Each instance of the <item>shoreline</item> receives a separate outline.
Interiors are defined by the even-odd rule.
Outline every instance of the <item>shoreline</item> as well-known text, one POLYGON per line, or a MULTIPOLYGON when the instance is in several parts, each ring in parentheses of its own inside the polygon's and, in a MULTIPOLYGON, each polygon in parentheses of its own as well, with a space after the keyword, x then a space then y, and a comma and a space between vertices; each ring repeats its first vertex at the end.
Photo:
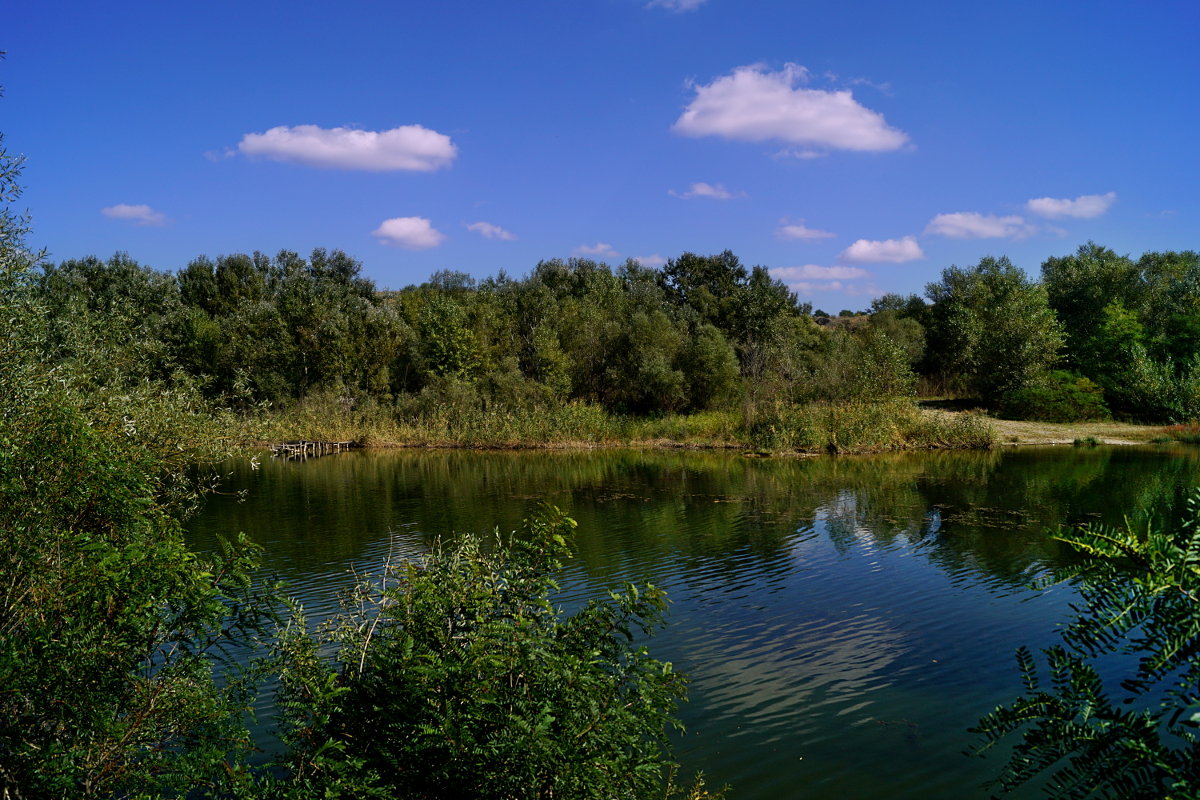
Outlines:
MULTIPOLYGON (((891 452, 946 449, 987 449, 913 443, 912 447, 891 447, 854 449, 839 453, 821 450, 788 450, 768 451, 744 442, 730 441, 689 441, 658 437, 636 440, 599 441, 572 439, 538 442, 403 441, 391 440, 370 436, 357 439, 353 449, 378 450, 398 450, 576 451, 641 449, 727 452, 740 450, 745 457, 789 456, 806 458, 827 455, 866 455, 891 452)), ((1129 446, 1151 444, 1161 440, 1166 426, 1107 421, 1064 423, 1007 420, 983 417, 994 433, 990 447, 1072 446, 1079 442, 1107 446, 1129 446)), ((920 413, 932 420, 949 421, 968 415, 973 412, 923 408, 920 413)), ((252 440, 241 445, 247 448, 270 447, 272 441, 252 440)))

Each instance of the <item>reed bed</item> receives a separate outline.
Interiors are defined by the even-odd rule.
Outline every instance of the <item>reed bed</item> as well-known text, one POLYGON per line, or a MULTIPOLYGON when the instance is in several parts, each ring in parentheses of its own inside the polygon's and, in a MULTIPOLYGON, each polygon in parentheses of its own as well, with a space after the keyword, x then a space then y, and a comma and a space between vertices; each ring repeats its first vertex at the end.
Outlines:
POLYGON ((900 450, 988 448, 996 442, 989 420, 974 414, 929 414, 907 399, 849 403, 777 404, 763 408, 642 416, 615 414, 598 405, 575 402, 552 405, 509 406, 478 403, 369 403, 357 406, 335 397, 312 397, 287 409, 265 411, 244 418, 239 436, 247 442, 295 439, 350 441, 369 447, 460 447, 505 449, 587 447, 672 447, 706 449, 740 449, 763 453, 868 453, 900 450))

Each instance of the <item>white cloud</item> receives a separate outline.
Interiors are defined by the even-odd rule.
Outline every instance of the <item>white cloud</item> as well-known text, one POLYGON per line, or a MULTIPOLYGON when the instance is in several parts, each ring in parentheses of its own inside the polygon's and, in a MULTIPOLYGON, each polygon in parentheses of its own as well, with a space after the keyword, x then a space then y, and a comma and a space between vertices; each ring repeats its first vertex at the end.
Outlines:
POLYGON ((615 259, 619 257, 619 254, 610 244, 602 242, 598 242, 593 245, 581 245, 574 249, 572 254, 593 257, 615 259))
POLYGON ((794 158, 804 160, 810 160, 823 158, 829 155, 828 152, 823 152, 805 148, 786 148, 773 154, 776 158, 794 158))
POLYGON ((341 127, 326 129, 313 125, 279 126, 262 133, 246 134, 237 146, 243 155, 265 157, 275 160, 325 168, 373 171, 433 171, 449 165, 457 155, 457 148, 447 136, 419 125, 407 125, 379 132, 341 127))
POLYGON ((648 8, 661 7, 676 12, 685 12, 695 10, 707 0, 651 0, 646 7, 648 8))
POLYGON ((913 235, 899 239, 893 239, 878 241, 861 239, 856 241, 839 255, 839 260, 851 263, 901 263, 924 258, 925 255, 913 235))
POLYGON ((128 221, 140 226, 161 226, 166 224, 167 218, 165 214, 144 204, 133 205, 125 204, 119 204, 101 209, 100 213, 109 218, 128 221))
POLYGON ((882 293, 874 283, 861 284, 857 283, 847 283, 840 281, 829 281, 827 282, 800 282, 788 284, 788 288, 802 297, 817 292, 840 292, 847 296, 858 297, 863 296, 874 297, 882 293))
POLYGON ((773 277, 786 282, 806 280, 848 280, 869 277, 871 273, 858 267, 805 265, 797 267, 785 267, 771 268, 768 273, 773 277))
POLYGON ((478 233, 488 239, 497 239, 507 241, 517 240, 516 235, 499 226, 483 221, 479 221, 466 225, 467 229, 478 233))
POLYGON ((801 297, 818 292, 827 292, 831 291, 840 292, 848 292, 849 286, 841 281, 834 281, 816 282, 800 281, 787 283, 788 288, 801 297))
POLYGON ((1079 219, 1090 219, 1103 215, 1115 203, 1117 195, 1114 191, 1099 195, 1085 195, 1072 199, 1059 199, 1047 197, 1032 199, 1027 202, 1026 207, 1029 212, 1051 219, 1057 219, 1067 217, 1079 219))
POLYGON ((1036 227, 1027 223, 1021 216, 1007 216, 985 215, 975 212, 953 212, 955 213, 940 214, 933 218, 925 229, 925 233, 960 239, 991 238, 1020 238, 1030 235, 1036 231, 1036 227))
POLYGON ((571 250, 571 255, 586 255, 590 258, 620 258, 620 253, 607 242, 598 241, 593 245, 581 245, 571 250))
POLYGON ((438 246, 447 239, 444 234, 434 228, 428 219, 420 217, 398 217, 385 220, 372 233, 381 243, 413 250, 431 249, 438 246))
POLYGON ((836 237, 834 233, 822 230, 809 228, 801 223, 788 223, 785 219, 776 231, 776 235, 780 238, 786 239, 810 241, 836 237))
POLYGON ((856 267, 805 265, 796 267, 785 267, 773 268, 769 270, 771 276, 784 282, 790 290, 802 296, 820 292, 841 292, 848 295, 857 295, 870 294, 874 289, 874 283, 855 282, 872 277, 868 271, 856 267))
POLYGON ((663 266, 668 260, 658 253, 648 256, 640 256, 634 257, 634 260, 644 267, 651 268, 655 268, 663 266))
POLYGON ((803 157, 820 155, 811 148, 865 151, 881 151, 898 149, 908 142, 907 134, 888 126, 882 115, 858 104, 849 90, 830 91, 804 88, 797 85, 806 81, 808 72, 804 67, 789 63, 779 72, 769 72, 762 64, 739 67, 705 85, 693 85, 695 97, 672 127, 676 132, 693 137, 713 135, 729 139, 748 141, 777 140, 800 147, 794 154, 803 157))
POLYGON ((690 188, 682 193, 672 189, 667 192, 672 196, 684 199, 702 198, 721 199, 732 199, 746 196, 744 192, 732 193, 722 184, 711 184, 704 182, 691 183, 690 188))
POLYGON ((236 156, 237 151, 229 147, 225 147, 220 150, 210 150, 203 153, 204 157, 212 163, 217 163, 236 156))

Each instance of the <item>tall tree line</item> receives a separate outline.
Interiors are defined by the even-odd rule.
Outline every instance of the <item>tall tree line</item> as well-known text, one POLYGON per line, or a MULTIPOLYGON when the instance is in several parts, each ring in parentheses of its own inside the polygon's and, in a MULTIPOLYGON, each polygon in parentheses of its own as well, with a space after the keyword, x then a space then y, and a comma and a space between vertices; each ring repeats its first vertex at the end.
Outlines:
POLYGON ((49 311, 55 354, 64 361, 92 359, 88 373, 105 382, 187 379, 212 401, 237 407, 289 405, 315 392, 333 393, 349 404, 384 401, 409 410, 448 399, 500 408, 586 401, 618 413, 641 414, 912 395, 919 379, 928 393, 971 397, 1019 416, 1116 414, 1174 421, 1200 415, 1200 257, 1194 252, 1147 253, 1136 260, 1089 242, 1069 256, 1047 259, 1038 282, 1003 257, 947 268, 922 296, 884 295, 861 315, 821 316, 761 267, 747 268, 729 251, 714 255, 683 254, 657 270, 629 261, 615 268, 587 259, 542 261, 520 280, 502 274, 482 280, 447 270, 400 291, 382 291, 362 275, 362 265, 341 250, 199 257, 176 273, 141 266, 124 254, 47 264, 37 275, 38 298, 49 311))
POLYGON ((56 355, 65 362, 103 354, 105 380, 126 381, 180 378, 196 382, 207 397, 221 403, 286 405, 316 391, 340 392, 350 402, 426 397, 468 391, 474 402, 513 405, 584 401, 621 413, 692 411, 729 405, 764 388, 799 401, 843 391, 821 375, 839 372, 827 362, 846 359, 847 348, 879 353, 902 373, 890 384, 908 384, 908 368, 887 336, 822 332, 793 294, 762 267, 745 268, 730 251, 708 257, 686 253, 656 271, 630 261, 614 269, 587 259, 543 261, 519 281, 502 275, 480 281, 459 272, 439 272, 422 285, 382 292, 361 275, 361 264, 342 252, 317 249, 307 259, 292 252, 197 258, 176 274, 146 267, 119 253, 105 261, 92 257, 45 266, 37 276, 38 291, 54 322, 56 355))

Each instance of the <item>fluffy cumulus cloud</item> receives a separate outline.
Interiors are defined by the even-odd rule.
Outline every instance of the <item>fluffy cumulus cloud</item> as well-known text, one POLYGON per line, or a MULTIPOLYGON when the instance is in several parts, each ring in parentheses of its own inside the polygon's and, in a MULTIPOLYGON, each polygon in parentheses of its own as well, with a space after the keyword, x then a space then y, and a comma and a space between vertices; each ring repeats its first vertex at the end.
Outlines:
POLYGON ((602 242, 598 242, 592 245, 580 245, 572 251, 572 255, 589 257, 614 259, 619 257, 619 254, 610 244, 602 242))
POLYGON ((901 263, 925 258, 925 254, 913 236, 879 241, 861 239, 856 241, 839 255, 839 261, 850 263, 901 263))
POLYGON ((466 225, 468 230, 478 233, 485 238, 507 241, 517 240, 517 236, 502 227, 483 221, 479 221, 466 225))
POLYGON ((325 168, 372 171, 433 171, 449 165, 457 155, 457 148, 448 136, 419 125, 406 125, 383 131, 362 130, 343 127, 325 129, 315 125, 279 126, 262 133, 245 134, 237 148, 244 155, 325 168))
POLYGON ((688 190, 682 192, 672 189, 667 192, 671 195, 682 199, 705 198, 724 200, 744 197, 746 193, 740 192, 735 193, 730 191, 722 184, 711 184, 704 182, 697 182, 692 184, 688 190))
POLYGON ((807 227, 802 222, 790 223, 784 220, 776 231, 776 235, 780 238, 793 240, 810 241, 833 238, 836 234, 826 231, 807 227))
POLYGON ((642 266, 648 268, 655 268, 663 266, 667 262, 666 258, 657 253, 647 256, 640 256, 634 257, 635 261, 642 266))
POLYGON ((420 250, 438 247, 446 238, 444 234, 434 228, 428 219, 420 217, 398 217, 385 220, 372 233, 381 243, 412 250, 420 250))
POLYGON ((140 226, 161 226, 166 224, 167 218, 165 214, 152 208, 148 205, 142 204, 133 205, 127 204, 119 204, 101 209, 101 214, 111 219, 127 221, 140 226))
POLYGON ((692 11, 696 9, 706 1, 704 0, 651 0, 646 7, 651 8, 659 7, 676 12, 683 12, 692 11))
POLYGON ((1020 216, 1007 216, 985 215, 975 212, 957 212, 937 215, 926 227, 925 233, 959 239, 994 238, 1020 238, 1030 235, 1036 230, 1035 226, 1029 224, 1020 216))
POLYGON ((788 63, 781 71, 773 72, 760 65, 743 66, 706 84, 692 85, 696 95, 672 127, 675 132, 692 137, 713 136, 742 141, 778 141, 800 147, 799 156, 819 155, 815 150, 885 151, 898 149, 908 142, 907 134, 888 125, 882 115, 859 104, 848 90, 825 90, 804 88, 809 73, 804 67, 788 63))
POLYGON ((1046 197, 1029 200, 1025 206, 1030 213, 1051 219, 1069 218, 1084 219, 1096 218, 1106 213, 1115 202, 1117 196, 1114 191, 1099 195, 1085 195, 1072 199, 1062 199, 1046 197))

